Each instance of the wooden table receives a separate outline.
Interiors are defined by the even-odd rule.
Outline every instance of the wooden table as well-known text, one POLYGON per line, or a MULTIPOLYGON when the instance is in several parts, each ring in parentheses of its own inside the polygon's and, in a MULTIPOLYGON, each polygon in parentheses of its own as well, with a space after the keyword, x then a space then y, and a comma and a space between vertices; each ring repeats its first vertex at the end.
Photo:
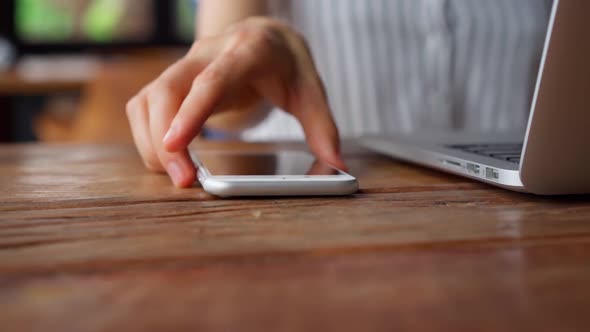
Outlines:
POLYGON ((43 95, 53 93, 60 93, 72 91, 79 91, 91 80, 87 79, 65 80, 38 80, 38 81, 27 79, 18 74, 16 70, 9 71, 0 73, 0 95, 22 96, 39 95, 43 95))
POLYGON ((6 72, 0 72, 0 143, 12 141, 11 128, 14 114, 15 110, 14 103, 17 98, 23 99, 33 96, 45 96, 53 94, 79 92, 87 85, 90 79, 62 80, 32 80, 25 78, 15 70, 11 70, 6 72))
POLYGON ((57 142, 132 143, 132 139, 124 110, 128 100, 172 63, 181 57, 186 50, 177 48, 149 49, 120 53, 115 59, 103 61, 98 69, 90 69, 87 74, 82 73, 78 77, 37 80, 27 79, 16 70, 0 73, 0 142, 11 141, 11 115, 15 98, 23 99, 32 96, 49 96, 75 92, 80 93, 82 97, 77 112, 72 113, 72 119, 63 119, 62 109, 58 109, 60 116, 56 119, 50 114, 43 114, 37 118, 36 133, 41 141, 57 142))
MULTIPOLYGON (((345 154, 352 173, 359 177, 362 191, 349 198, 215 199, 199 189, 175 190, 166 177, 146 172, 132 147, 98 146, 0 146, 0 330, 5 331, 280 331, 590 331, 590 196, 542 198, 510 192, 372 155, 349 145, 345 154)), ((235 144, 220 146, 227 149, 275 149, 267 145, 235 144)), ((217 145, 201 145, 197 148, 209 148, 217 145)))

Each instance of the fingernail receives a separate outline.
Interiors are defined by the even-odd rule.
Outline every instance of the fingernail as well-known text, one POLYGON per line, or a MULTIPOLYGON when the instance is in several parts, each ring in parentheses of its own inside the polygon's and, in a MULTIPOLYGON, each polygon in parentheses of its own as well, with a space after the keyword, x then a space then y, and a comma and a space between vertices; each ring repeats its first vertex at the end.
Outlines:
POLYGON ((175 138, 178 134, 178 129, 176 125, 172 124, 168 131, 164 137, 163 141, 165 144, 169 142, 171 140, 175 138))
POLYGON ((343 158, 341 157, 336 157, 337 166, 343 171, 346 172, 348 172, 348 167, 347 167, 345 162, 343 158))
POLYGON ((177 187, 183 181, 183 177, 182 170, 179 163, 175 161, 172 161, 168 163, 167 167, 167 171, 173 182, 177 187))

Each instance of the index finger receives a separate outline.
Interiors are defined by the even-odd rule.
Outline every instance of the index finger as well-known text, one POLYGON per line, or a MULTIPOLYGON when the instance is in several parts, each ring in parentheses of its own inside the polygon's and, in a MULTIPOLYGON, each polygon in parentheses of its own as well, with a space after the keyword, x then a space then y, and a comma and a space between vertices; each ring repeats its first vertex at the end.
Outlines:
POLYGON ((190 88, 190 82, 195 75, 201 70, 201 65, 196 62, 183 59, 172 66, 162 74, 149 90, 147 98, 149 107, 149 121, 150 131, 153 147, 161 165, 164 167, 176 186, 181 187, 188 187, 195 181, 196 175, 196 170, 187 149, 171 153, 166 150, 163 145, 163 138, 188 91, 187 84, 190 88))

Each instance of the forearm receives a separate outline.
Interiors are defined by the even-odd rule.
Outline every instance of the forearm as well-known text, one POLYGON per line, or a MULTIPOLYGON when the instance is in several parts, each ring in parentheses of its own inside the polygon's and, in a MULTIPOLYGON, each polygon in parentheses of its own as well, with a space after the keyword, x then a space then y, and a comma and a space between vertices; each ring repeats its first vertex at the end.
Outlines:
POLYGON ((263 16, 268 14, 267 9, 267 0, 201 0, 199 8, 198 19, 196 24, 197 36, 200 38, 218 34, 223 32, 226 28, 249 17, 256 16, 263 16))

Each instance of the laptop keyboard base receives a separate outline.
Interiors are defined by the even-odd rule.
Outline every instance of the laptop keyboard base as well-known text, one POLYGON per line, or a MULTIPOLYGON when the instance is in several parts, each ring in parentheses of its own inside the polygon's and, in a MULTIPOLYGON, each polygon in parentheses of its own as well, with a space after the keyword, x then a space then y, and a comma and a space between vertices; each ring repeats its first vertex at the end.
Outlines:
POLYGON ((460 150, 465 152, 509 162, 519 164, 521 159, 521 153, 523 148, 523 144, 509 144, 504 143, 500 144, 476 144, 454 145, 447 146, 448 148, 460 150))

